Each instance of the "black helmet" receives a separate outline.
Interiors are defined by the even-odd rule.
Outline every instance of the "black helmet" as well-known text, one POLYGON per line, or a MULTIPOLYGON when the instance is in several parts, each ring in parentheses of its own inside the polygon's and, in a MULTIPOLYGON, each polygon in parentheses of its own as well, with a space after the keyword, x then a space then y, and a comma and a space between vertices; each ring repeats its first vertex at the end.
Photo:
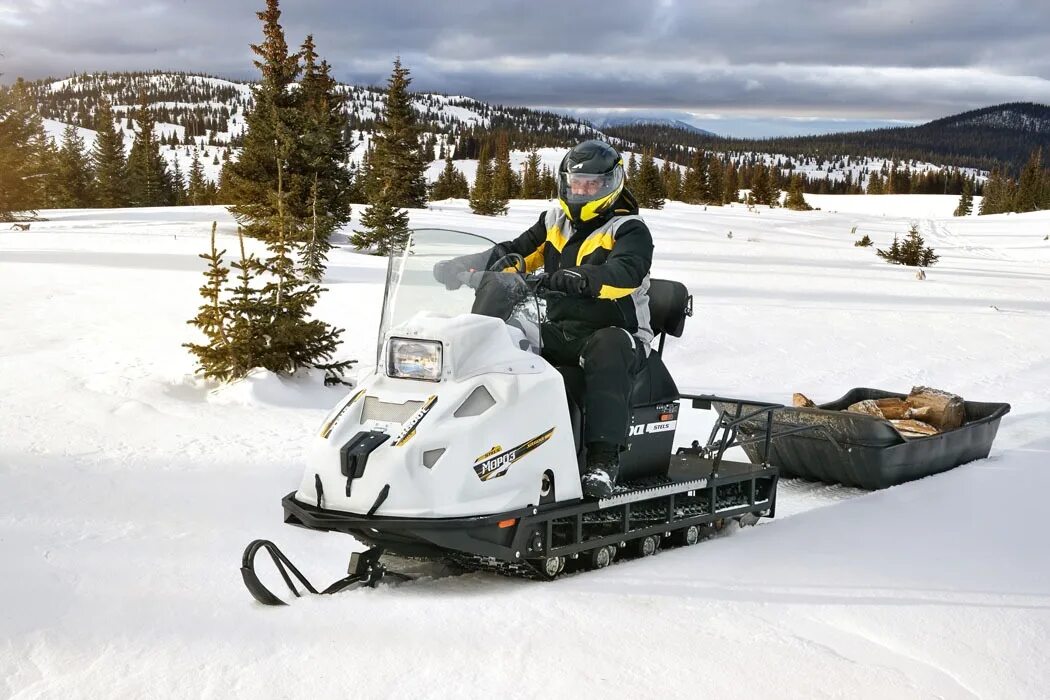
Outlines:
POLYGON ((558 178, 558 196, 560 205, 570 220, 575 223, 586 222, 598 218, 610 209, 624 188, 625 178, 622 159, 616 150, 601 140, 588 140, 577 145, 566 154, 559 167, 558 178))

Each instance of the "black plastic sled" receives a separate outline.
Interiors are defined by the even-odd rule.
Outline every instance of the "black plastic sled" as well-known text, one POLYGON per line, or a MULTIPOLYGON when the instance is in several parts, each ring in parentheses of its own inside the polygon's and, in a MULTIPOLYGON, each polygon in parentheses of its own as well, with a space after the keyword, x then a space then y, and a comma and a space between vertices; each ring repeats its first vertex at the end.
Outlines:
MULTIPOLYGON (((837 483, 868 489, 880 489, 943 472, 969 462, 987 457, 1003 416, 1010 411, 1010 404, 965 401, 966 420, 961 427, 935 435, 905 439, 884 419, 862 414, 842 412, 849 405, 867 399, 906 398, 906 394, 867 388, 854 388, 839 399, 813 408, 783 407, 775 411, 774 419, 781 429, 791 426, 810 426, 809 430, 779 436, 770 447, 769 462, 779 468, 782 476, 837 483)), ((745 435, 754 435, 766 429, 765 420, 745 421, 738 429, 745 435)), ((762 453, 756 443, 741 445, 752 462, 762 461, 762 453)), ((716 403, 715 407, 733 414, 739 405, 716 403)), ((743 403, 742 408, 746 412, 749 404, 743 403)))

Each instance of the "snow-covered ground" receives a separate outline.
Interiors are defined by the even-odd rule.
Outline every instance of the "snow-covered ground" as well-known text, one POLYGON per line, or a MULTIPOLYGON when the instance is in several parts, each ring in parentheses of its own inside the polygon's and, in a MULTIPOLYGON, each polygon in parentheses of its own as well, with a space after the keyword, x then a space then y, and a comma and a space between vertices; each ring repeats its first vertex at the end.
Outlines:
MULTIPOLYGON (((1041 698, 1050 684, 1050 563, 1043 498, 1050 489, 1050 345, 1050 213, 953 219, 956 197, 806 197, 820 212, 671 205, 646 215, 657 241, 653 275, 683 280, 695 296, 696 315, 667 347, 666 359, 681 388, 784 402, 797 390, 825 402, 858 385, 903 390, 920 383, 949 389, 970 399, 1011 402, 990 458, 928 479, 875 493, 789 481, 782 484, 777 518, 698 545, 543 584, 476 574, 298 601, 290 609, 262 608, 244 591, 238 570, 241 550, 254 537, 272 537, 317 582, 341 577, 354 542, 343 535, 311 533, 281 524, 280 498, 298 485, 304 446, 340 392, 311 381, 262 376, 219 390, 192 377, 193 360, 179 344, 191 340, 210 222, 218 219, 222 246, 235 250, 235 222, 222 208, 50 211, 27 232, 0 232, 0 698, 562 697, 1041 698), (881 248, 914 221, 942 259, 923 281, 852 243, 866 232, 881 248)), ((319 316, 347 329, 344 352, 365 366, 373 359, 385 262, 342 247, 334 251, 319 316)), ((412 224, 512 237, 534 221, 543 203, 514 201, 506 218, 473 217, 462 200, 412 212, 412 224)))

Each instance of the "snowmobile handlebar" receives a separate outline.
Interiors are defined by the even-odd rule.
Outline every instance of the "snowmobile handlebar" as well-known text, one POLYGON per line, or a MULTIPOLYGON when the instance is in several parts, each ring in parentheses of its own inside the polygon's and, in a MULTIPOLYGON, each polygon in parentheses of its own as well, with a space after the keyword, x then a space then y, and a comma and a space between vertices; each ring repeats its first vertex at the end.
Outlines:
POLYGON ((543 299, 560 298, 566 296, 563 292, 552 290, 546 286, 546 281, 550 276, 543 272, 528 273, 504 271, 507 266, 505 264, 502 269, 486 271, 467 271, 459 273, 457 277, 463 284, 477 291, 482 285, 491 280, 511 280, 516 278, 522 282, 529 293, 543 299))

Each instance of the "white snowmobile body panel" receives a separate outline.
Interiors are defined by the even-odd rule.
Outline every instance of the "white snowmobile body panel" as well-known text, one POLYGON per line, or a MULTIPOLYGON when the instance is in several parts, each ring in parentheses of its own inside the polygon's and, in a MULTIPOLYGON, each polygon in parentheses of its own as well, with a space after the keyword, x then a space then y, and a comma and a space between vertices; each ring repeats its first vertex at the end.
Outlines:
POLYGON ((391 337, 441 341, 444 352, 440 382, 386 376, 384 362, 332 411, 326 424, 329 429, 314 439, 296 498, 305 503, 318 503, 318 479, 322 487, 324 510, 369 514, 387 486, 387 495, 373 515, 422 518, 459 517, 499 513, 539 504, 545 471, 552 475, 559 501, 582 497, 578 465, 562 375, 538 355, 520 348, 521 332, 498 319, 471 314, 443 317, 420 314, 390 330, 383 342, 386 347, 391 337), (368 455, 363 475, 352 480, 349 497, 339 451, 361 431, 382 431, 391 436, 368 455), (479 386, 492 398, 473 403, 474 410, 458 411, 479 386))

